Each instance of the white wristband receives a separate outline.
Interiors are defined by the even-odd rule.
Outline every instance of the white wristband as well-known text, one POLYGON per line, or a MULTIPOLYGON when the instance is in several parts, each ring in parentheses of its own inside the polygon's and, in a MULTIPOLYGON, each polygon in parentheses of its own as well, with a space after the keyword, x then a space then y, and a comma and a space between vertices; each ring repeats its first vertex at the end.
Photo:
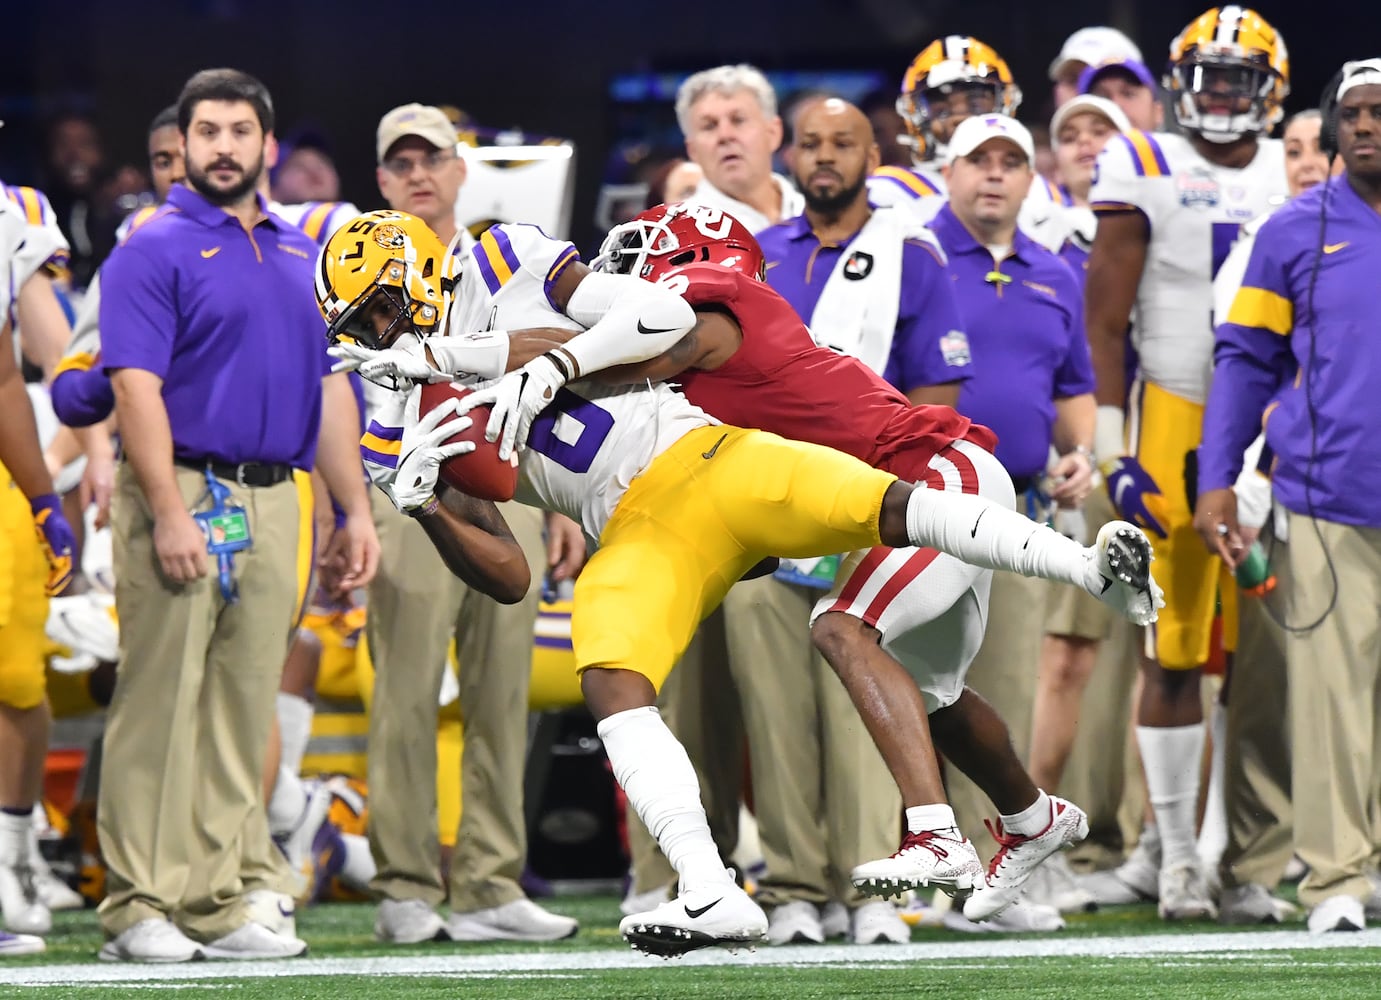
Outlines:
POLYGON ((452 375, 474 375, 487 379, 498 378, 506 372, 510 343, 508 331, 488 331, 427 338, 422 342, 437 370, 452 375))
POLYGON ((1110 405, 1097 406, 1094 441, 1094 454, 1097 466, 1101 468, 1107 463, 1126 454, 1125 427, 1125 416, 1122 408, 1110 405))

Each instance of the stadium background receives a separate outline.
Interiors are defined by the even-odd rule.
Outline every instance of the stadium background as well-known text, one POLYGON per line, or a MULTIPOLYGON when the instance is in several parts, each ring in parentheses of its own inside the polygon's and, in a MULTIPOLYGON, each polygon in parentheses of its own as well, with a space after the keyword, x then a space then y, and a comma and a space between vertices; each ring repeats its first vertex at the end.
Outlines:
MULTIPOLYGON (((1102 23, 1118 26, 1139 42, 1153 71, 1161 71, 1170 39, 1204 7, 1198 2, 957 0, 702 0, 693 4, 629 0, 603 5, 535 0, 520 3, 334 0, 69 0, 43 4, 5 4, 4 30, 11 43, 0 67, 0 175, 13 184, 37 180, 38 137, 44 117, 69 108, 94 113, 114 162, 144 163, 144 131, 153 113, 173 100, 182 81, 198 69, 223 64, 261 76, 274 95, 282 133, 310 124, 332 141, 345 197, 368 209, 381 204, 373 178, 374 125, 387 109, 410 100, 460 106, 482 125, 570 138, 578 146, 577 187, 571 235, 587 254, 596 236, 592 221, 599 184, 620 179, 607 160, 616 131, 627 131, 629 107, 613 104, 610 84, 631 74, 684 73, 725 61, 751 61, 768 71, 858 70, 877 73, 884 88, 893 93, 908 62, 929 39, 951 32, 974 34, 995 47, 1009 62, 1026 95, 1019 118, 1046 123, 1052 111, 1046 69, 1066 35, 1079 26, 1102 23)), ((1312 105, 1325 81, 1345 59, 1373 55, 1381 37, 1381 7, 1330 1, 1257 4, 1289 43, 1293 89, 1286 110, 1312 105)), ((669 106, 632 107, 633 120, 672 125, 669 106)))

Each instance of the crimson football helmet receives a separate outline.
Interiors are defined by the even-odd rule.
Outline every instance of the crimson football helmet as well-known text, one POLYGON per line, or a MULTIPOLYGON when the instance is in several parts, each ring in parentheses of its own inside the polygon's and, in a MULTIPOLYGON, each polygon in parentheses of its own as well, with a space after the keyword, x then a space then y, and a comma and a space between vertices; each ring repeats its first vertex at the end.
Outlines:
POLYGON ((765 271, 765 259, 757 240, 745 226, 729 214, 711 206, 677 203, 656 206, 641 213, 629 222, 612 228, 591 265, 594 270, 610 273, 630 274, 655 282, 673 270, 694 263, 712 263, 762 281, 765 271))

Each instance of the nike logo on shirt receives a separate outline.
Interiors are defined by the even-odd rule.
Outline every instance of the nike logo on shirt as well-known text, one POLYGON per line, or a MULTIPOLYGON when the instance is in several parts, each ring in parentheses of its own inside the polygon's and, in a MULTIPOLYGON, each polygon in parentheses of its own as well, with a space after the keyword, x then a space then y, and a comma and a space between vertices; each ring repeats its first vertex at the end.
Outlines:
POLYGON ((1323 254, 1330 255, 1339 251, 1345 248, 1349 245, 1350 241, 1345 241, 1333 244, 1325 244, 1323 248, 1323 254))
POLYGON ((212 248, 200 251, 202 259, 210 259, 220 252, 221 246, 217 246, 212 248))
POLYGON ((702 458, 708 460, 713 458, 719 447, 727 437, 727 434, 724 434, 716 441, 712 448, 707 451, 702 453, 702 458))

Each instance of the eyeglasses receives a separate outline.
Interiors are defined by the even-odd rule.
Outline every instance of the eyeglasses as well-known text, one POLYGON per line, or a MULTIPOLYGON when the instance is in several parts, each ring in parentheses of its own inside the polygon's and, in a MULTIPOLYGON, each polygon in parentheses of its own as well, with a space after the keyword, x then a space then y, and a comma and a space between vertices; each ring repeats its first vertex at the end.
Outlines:
POLYGON ((405 179, 410 176, 415 167, 421 166, 425 172, 435 174, 446 164, 453 161, 457 158, 455 154, 446 150, 435 150, 419 158, 397 156, 384 161, 382 166, 396 178, 405 179))

